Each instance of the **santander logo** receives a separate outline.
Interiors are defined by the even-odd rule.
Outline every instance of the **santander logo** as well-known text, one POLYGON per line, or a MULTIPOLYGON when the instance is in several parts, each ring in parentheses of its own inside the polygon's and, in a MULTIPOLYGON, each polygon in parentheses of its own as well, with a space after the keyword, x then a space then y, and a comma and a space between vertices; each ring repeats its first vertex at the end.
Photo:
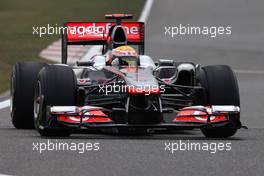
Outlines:
MULTIPOLYGON (((198 111, 194 111, 193 115, 196 115, 198 116, 195 116, 195 120, 196 119, 200 121, 207 121, 207 118, 203 118, 199 116, 199 115, 204 114, 204 112, 198 111)), ((206 107, 207 112, 210 114, 212 113, 212 112, 211 108, 208 108, 206 107)), ((215 119, 215 116, 211 116, 210 119, 211 121, 215 119)))
MULTIPOLYGON (((69 119, 73 121, 80 122, 80 118, 77 118, 73 116, 69 116, 69 119)), ((86 121, 90 119, 89 117, 85 117, 81 120, 84 121, 86 121)))

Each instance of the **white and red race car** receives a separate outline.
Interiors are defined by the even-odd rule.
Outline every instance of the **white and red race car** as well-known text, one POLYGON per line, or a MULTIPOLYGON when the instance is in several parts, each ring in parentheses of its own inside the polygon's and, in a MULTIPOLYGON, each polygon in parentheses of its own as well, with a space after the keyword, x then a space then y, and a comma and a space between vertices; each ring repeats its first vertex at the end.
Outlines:
POLYGON ((144 54, 144 22, 124 22, 123 19, 129 19, 133 16, 126 14, 114 14, 106 15, 106 19, 114 19, 114 22, 71 22, 65 23, 66 32, 62 35, 62 64, 49 64, 34 62, 19 62, 14 66, 11 79, 11 89, 12 101, 11 110, 12 122, 16 128, 36 128, 42 136, 67 136, 76 131, 94 129, 116 129, 120 131, 127 129, 152 131, 182 129, 200 128, 206 137, 232 137, 241 126, 240 117, 240 103, 238 86, 236 77, 230 67, 225 65, 214 65, 201 67, 197 64, 186 62, 176 62, 172 60, 160 60, 156 63, 148 56, 144 54), (102 45, 102 53, 93 57, 88 61, 79 62, 74 66, 67 65, 67 45, 102 45), (134 58, 134 65, 111 65, 111 51, 120 46, 132 46, 138 50, 138 56, 134 58))

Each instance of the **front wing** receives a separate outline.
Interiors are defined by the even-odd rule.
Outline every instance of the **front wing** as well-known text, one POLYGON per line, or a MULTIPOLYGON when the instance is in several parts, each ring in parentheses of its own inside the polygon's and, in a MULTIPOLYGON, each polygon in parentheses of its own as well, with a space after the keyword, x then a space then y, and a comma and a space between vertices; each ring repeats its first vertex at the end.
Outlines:
MULTIPOLYGON (((81 129, 94 129, 117 128, 152 128, 156 129, 160 128, 171 129, 186 129, 210 127, 217 127, 224 126, 230 124, 236 128, 241 128, 241 125, 239 120, 240 108, 237 106, 231 106, 227 105, 219 106, 220 105, 214 106, 194 106, 186 107, 181 109, 176 113, 174 118, 171 122, 154 124, 121 124, 117 123, 108 115, 110 110, 98 107, 90 106, 76 107, 78 106, 56 106, 48 107, 48 111, 47 115, 50 122, 55 120, 61 125, 65 127, 81 129)), ((51 127, 48 122, 47 127, 49 128, 51 127)))

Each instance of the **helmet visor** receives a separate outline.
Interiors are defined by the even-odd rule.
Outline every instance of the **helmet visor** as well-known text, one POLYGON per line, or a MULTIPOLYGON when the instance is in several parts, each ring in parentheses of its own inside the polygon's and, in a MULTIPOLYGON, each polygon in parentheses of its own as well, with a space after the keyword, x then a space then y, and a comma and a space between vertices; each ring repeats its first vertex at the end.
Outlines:
POLYGON ((119 57, 119 64, 122 66, 137 66, 138 64, 138 57, 136 56, 122 56, 124 57, 119 57))

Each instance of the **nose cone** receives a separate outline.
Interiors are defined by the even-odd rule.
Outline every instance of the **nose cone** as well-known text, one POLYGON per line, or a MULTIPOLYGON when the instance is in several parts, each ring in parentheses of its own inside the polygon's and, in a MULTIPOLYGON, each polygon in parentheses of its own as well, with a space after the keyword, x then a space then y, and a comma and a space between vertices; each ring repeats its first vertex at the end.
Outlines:
POLYGON ((131 67, 127 67, 120 70, 125 76, 125 80, 128 87, 128 92, 134 94, 138 93, 142 94, 141 93, 149 94, 160 93, 159 85, 157 81, 154 76, 153 77, 152 70, 149 68, 145 68, 137 67, 139 68, 134 67, 130 68, 131 67))

